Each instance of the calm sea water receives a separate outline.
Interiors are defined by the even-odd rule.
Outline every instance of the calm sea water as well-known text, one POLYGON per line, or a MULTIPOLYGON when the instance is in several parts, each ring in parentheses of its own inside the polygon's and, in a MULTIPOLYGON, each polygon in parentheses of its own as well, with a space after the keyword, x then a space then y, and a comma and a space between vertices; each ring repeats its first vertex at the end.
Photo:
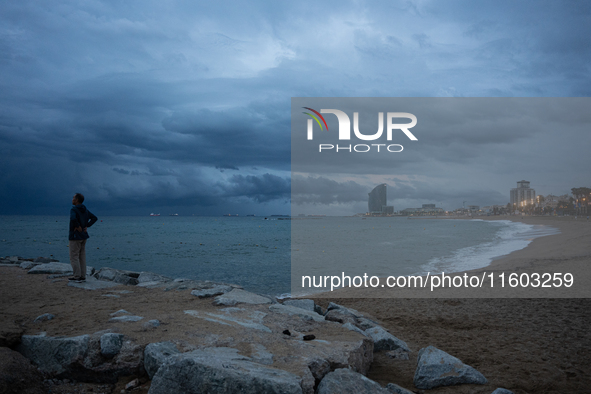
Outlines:
MULTIPOLYGON (((450 220, 409 220, 405 218, 374 218, 332 217, 304 220, 265 220, 261 217, 161 217, 103 217, 88 231, 91 237, 87 244, 87 260, 89 265, 98 268, 106 266, 125 270, 154 272, 174 277, 210 280, 240 284, 249 290, 274 295, 289 293, 292 264, 295 272, 305 272, 308 276, 337 269, 353 273, 366 272, 372 275, 406 275, 439 271, 452 272, 486 266, 494 258, 525 247, 534 237, 555 233, 555 229, 506 221, 450 220)), ((17 255, 24 257, 51 256, 62 262, 69 262, 67 244, 68 216, 0 216, 0 256, 17 255)))

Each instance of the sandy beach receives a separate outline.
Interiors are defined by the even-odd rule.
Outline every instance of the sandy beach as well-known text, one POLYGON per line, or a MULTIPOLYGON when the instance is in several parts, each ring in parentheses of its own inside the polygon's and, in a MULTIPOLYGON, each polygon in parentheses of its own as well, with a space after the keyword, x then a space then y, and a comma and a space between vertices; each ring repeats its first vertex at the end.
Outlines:
MULTIPOLYGON (((335 298, 337 291, 326 295, 330 300, 356 309, 370 312, 381 320, 386 328, 408 342, 412 349, 419 349, 431 344, 452 354, 481 371, 491 381, 488 388, 468 388, 460 386, 435 389, 432 393, 490 393, 495 387, 504 387, 518 393, 587 393, 591 384, 591 337, 588 332, 591 322, 591 301, 587 298, 553 299, 549 298, 463 299, 441 297, 437 299, 335 298)), ((591 223, 585 219, 570 217, 483 217, 484 220, 512 220, 528 224, 553 226, 560 230, 560 234, 534 239, 527 247, 496 260, 488 267, 467 273, 478 274, 485 270, 499 272, 561 272, 574 271, 585 274, 591 263, 591 223)), ((414 362, 407 364, 390 360, 386 357, 377 357, 368 377, 384 384, 391 379, 406 387, 412 387, 412 376, 415 366, 414 362)), ((322 305, 330 301, 322 296, 315 300, 322 305)), ((522 293, 519 297, 528 297, 522 293)))
MULTIPOLYGON (((315 301, 325 308, 330 300, 370 315, 397 337, 407 342, 412 351, 409 361, 390 359, 383 353, 377 353, 367 376, 383 385, 393 382, 417 392, 412 380, 416 366, 417 351, 430 344, 453 355, 482 372, 490 383, 482 386, 452 386, 427 390, 433 393, 490 393, 499 386, 517 393, 586 393, 591 385, 591 336, 588 332, 591 322, 589 311, 591 304, 588 298, 519 298, 497 299, 480 298, 464 299, 441 297, 432 299, 345 298, 335 291, 329 298, 319 297, 315 301)), ((116 298, 105 295, 117 293, 107 290, 88 291, 67 286, 67 278, 48 279, 46 275, 29 275, 20 268, 1 267, 0 272, 0 296, 2 300, 0 328, 4 345, 14 346, 19 335, 46 332, 50 336, 74 336, 111 328, 108 318, 111 312, 122 309, 163 322, 160 330, 149 330, 138 323, 119 325, 117 330, 141 344, 174 339, 183 341, 188 347, 210 332, 212 326, 183 314, 183 310, 195 308, 197 302, 201 308, 210 308, 211 300, 198 300, 187 292, 165 291, 158 289, 133 288, 133 292, 116 298), (44 313, 51 313, 60 318, 34 324, 33 319, 44 313)), ((550 225, 561 229, 559 234, 536 239, 526 248, 494 261, 486 270, 529 272, 542 270, 549 272, 583 271, 591 261, 591 222, 570 217, 501 217, 492 219, 515 220, 530 224, 550 225)), ((82 386, 60 385, 52 388, 53 393, 92 389, 97 392, 97 386, 89 385, 82 386)), ((131 378, 125 376, 111 391, 117 394, 131 378)), ((142 388, 133 392, 147 392, 149 384, 144 377, 142 388)))

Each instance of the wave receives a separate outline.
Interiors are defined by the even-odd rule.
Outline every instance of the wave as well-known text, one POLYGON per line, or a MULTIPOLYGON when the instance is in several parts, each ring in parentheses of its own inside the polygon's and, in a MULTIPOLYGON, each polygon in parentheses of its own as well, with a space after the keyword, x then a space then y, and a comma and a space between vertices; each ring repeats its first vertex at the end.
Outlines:
MULTIPOLYGON (((535 238, 561 233, 557 228, 541 225, 532 225, 504 220, 496 221, 483 221, 498 228, 492 240, 473 246, 462 248, 447 256, 434 258, 421 267, 422 272, 420 274, 443 272, 457 272, 481 268, 488 266, 493 260, 524 248, 535 238)), ((475 219, 479 221, 483 220, 475 219)))

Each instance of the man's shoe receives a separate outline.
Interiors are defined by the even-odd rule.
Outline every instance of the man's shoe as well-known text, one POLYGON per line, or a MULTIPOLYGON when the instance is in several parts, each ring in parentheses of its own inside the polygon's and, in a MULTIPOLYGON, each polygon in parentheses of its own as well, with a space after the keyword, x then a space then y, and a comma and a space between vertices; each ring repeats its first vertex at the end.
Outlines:
POLYGON ((76 280, 76 283, 83 283, 87 281, 83 278, 76 280))
POLYGON ((71 281, 76 281, 80 278, 73 277, 69 277, 68 280, 71 281))

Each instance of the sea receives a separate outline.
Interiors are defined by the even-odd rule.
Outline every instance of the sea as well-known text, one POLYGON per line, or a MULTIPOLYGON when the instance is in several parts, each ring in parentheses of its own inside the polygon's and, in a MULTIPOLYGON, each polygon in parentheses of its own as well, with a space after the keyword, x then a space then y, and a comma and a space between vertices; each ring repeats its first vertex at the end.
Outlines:
MULTIPOLYGON (((143 217, 103 217, 89 230, 90 238, 87 243, 87 264, 95 268, 108 267, 139 272, 148 271, 176 278, 185 278, 238 284, 251 291, 276 296, 288 296, 291 290, 292 264, 295 271, 302 270, 314 274, 314 267, 331 267, 339 272, 366 272, 379 276, 424 274, 428 272, 453 272, 484 267, 493 260, 525 247, 536 237, 559 233, 555 228, 501 220, 410 219, 401 217, 368 218, 350 217, 292 218, 256 217, 147 216, 143 217)), ((0 216, 0 256, 17 255, 26 258, 51 257, 68 264, 68 216, 0 216)))

